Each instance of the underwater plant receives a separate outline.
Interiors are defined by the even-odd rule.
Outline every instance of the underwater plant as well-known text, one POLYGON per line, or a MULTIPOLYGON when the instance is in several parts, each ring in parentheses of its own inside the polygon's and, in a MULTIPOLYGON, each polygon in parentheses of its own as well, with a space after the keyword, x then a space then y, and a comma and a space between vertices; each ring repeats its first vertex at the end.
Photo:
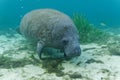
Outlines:
POLYGON ((74 14, 72 19, 73 19, 74 22, 79 32, 80 40, 81 43, 87 43, 96 42, 100 43, 108 40, 106 40, 108 36, 108 34, 103 31, 100 29, 99 29, 93 25, 89 23, 87 19, 83 16, 78 14, 74 14))

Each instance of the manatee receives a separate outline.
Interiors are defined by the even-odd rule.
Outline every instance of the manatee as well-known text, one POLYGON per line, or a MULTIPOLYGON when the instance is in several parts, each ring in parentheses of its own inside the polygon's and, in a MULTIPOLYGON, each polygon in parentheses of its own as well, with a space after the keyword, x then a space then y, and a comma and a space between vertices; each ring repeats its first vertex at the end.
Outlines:
POLYGON ((53 48, 58 49, 63 52, 65 57, 72 57, 79 56, 81 54, 81 50, 79 40, 79 35, 75 25, 72 20, 71 20, 69 16, 68 16, 64 13, 61 12, 57 10, 51 9, 38 9, 29 12, 25 15, 23 17, 21 21, 19 29, 20 29, 20 33, 26 37, 27 39, 31 40, 36 43, 37 48, 38 49, 36 49, 40 59, 42 59, 41 55, 43 50, 45 47, 49 47, 53 48))

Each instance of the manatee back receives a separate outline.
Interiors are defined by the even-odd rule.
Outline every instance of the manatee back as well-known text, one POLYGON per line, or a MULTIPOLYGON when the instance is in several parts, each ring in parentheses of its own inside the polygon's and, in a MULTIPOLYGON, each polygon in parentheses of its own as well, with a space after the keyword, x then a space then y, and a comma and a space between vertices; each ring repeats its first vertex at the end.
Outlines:
MULTIPOLYGON (((68 16, 63 13, 60 12, 56 10, 50 9, 37 9, 39 10, 35 10, 28 13, 24 16, 20 24, 20 31, 24 36, 32 39, 39 40, 41 39, 46 41, 48 42, 52 41, 52 33, 55 28, 60 28, 60 27, 62 28, 68 24, 73 24, 71 20, 68 16)), ((60 34, 59 32, 58 36, 60 34)))

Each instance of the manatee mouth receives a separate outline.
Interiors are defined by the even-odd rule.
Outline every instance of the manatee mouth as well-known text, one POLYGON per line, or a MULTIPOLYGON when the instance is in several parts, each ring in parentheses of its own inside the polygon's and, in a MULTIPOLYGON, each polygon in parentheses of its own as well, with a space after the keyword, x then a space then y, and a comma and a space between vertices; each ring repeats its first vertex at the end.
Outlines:
POLYGON ((81 55, 81 53, 76 53, 78 54, 74 53, 70 54, 72 55, 66 55, 68 54, 64 53, 64 57, 76 57, 81 55))
POLYGON ((73 57, 76 57, 81 55, 81 51, 80 47, 76 47, 76 48, 71 51, 72 50, 68 50, 68 52, 64 50, 66 49, 64 49, 60 50, 61 53, 65 53, 60 55, 62 56, 50 56, 44 57, 46 56, 42 57, 42 52, 40 56, 39 56, 41 60, 51 60, 64 59, 69 59, 73 57))
POLYGON ((64 57, 76 57, 81 55, 81 48, 80 47, 76 47, 74 50, 67 52, 69 53, 64 52, 64 57))

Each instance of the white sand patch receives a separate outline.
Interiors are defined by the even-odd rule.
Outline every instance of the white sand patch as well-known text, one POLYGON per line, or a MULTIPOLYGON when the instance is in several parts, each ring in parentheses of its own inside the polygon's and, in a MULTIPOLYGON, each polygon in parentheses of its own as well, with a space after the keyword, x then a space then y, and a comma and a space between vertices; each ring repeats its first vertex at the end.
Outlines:
POLYGON ((40 74, 41 76, 44 72, 44 70, 39 67, 32 65, 26 65, 26 66, 22 68, 8 69, 7 70, 5 69, 0 71, 1 72, 2 72, 1 76, 2 75, 0 78, 0 80, 26 80, 32 77, 37 77, 35 78, 40 77, 40 74))
MULTIPOLYGON (((92 44, 82 45, 81 46, 82 52, 81 56, 77 57, 67 61, 63 61, 61 65, 63 66, 64 70, 60 70, 65 73, 64 74, 63 76, 57 76, 56 73, 48 73, 45 68, 43 70, 42 65, 41 61, 39 64, 40 65, 29 64, 29 65, 27 64, 24 66, 23 67, 9 68, 4 67, 0 68, 0 80, 120 80, 120 64, 119 66, 120 60, 120 56, 114 55, 110 55, 110 52, 107 45, 100 45, 93 43, 92 44), (77 75, 72 75, 75 74, 77 75), (80 76, 81 74, 81 78, 80 76), (73 76, 70 76, 71 75, 73 76)), ((10 57, 14 59, 14 60, 26 58, 30 58, 32 52, 33 53, 34 53, 33 49, 29 49, 29 47, 27 43, 25 42, 26 40, 21 36, 17 34, 14 34, 14 37, 11 38, 4 35, 0 35, 0 55, 4 55, 6 57, 10 57)), ((108 41, 111 43, 113 43, 113 41, 108 41)), ((119 43, 118 41, 117 45, 119 43)), ((49 60, 48 62, 50 62, 49 60)))

